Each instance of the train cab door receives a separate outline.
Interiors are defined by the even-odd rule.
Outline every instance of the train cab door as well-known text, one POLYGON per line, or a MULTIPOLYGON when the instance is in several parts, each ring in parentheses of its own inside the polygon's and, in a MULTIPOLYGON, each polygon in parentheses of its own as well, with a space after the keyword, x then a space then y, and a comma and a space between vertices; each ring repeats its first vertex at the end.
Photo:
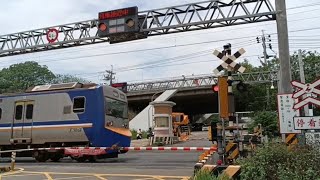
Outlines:
POLYGON ((14 114, 12 126, 12 136, 11 143, 18 144, 20 144, 31 143, 32 133, 33 117, 34 105, 34 101, 19 101, 15 103, 15 105, 14 114))

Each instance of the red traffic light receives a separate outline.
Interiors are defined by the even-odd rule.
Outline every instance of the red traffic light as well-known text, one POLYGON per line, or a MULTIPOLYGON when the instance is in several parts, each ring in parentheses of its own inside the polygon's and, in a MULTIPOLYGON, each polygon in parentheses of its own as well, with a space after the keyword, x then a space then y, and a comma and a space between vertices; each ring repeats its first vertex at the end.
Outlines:
POLYGON ((107 25, 104 23, 100 23, 98 27, 100 31, 105 31, 107 29, 107 25))
POLYGON ((218 85, 214 85, 213 84, 212 89, 214 92, 218 92, 219 90, 219 86, 218 85))

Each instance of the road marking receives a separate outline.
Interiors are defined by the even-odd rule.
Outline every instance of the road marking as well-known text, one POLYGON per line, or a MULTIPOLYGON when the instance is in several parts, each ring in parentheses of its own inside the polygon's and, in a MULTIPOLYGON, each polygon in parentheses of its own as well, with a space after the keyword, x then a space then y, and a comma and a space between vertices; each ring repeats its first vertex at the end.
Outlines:
POLYGON ((46 172, 42 173, 46 176, 48 180, 53 180, 53 178, 49 175, 50 174, 46 172))
POLYGON ((3 177, 15 177, 28 176, 32 176, 45 175, 42 173, 35 174, 37 173, 35 173, 31 174, 33 173, 28 174, 24 174, 22 171, 23 174, 17 174, 7 175, 3 177))
POLYGON ((101 180, 106 180, 108 179, 104 177, 112 176, 110 177, 133 177, 137 178, 136 180, 149 180, 155 179, 159 180, 172 179, 178 179, 187 180, 190 178, 186 176, 170 176, 156 175, 152 175, 132 174, 106 174, 86 173, 74 173, 54 172, 43 172, 29 171, 25 171, 22 170, 18 171, 22 174, 16 174, 17 172, 14 174, 6 174, 6 178, 7 177, 13 176, 11 177, 20 176, 31 176, 42 175, 46 176, 47 179, 50 180, 76 179, 81 178, 95 177, 101 180), (78 177, 69 177, 57 178, 53 179, 51 175, 78 175, 78 177))
POLYGON ((160 180, 166 180, 162 178, 165 178, 162 176, 153 176, 155 179, 160 180))
POLYGON ((105 178, 101 177, 101 175, 93 175, 96 177, 101 180, 108 180, 105 178))
POLYGON ((13 171, 7 172, 2 174, 1 176, 4 176, 16 174, 21 172, 25 170, 23 168, 19 168, 19 170, 15 171, 11 172, 13 171))
POLYGON ((57 178, 53 179, 55 180, 59 180, 68 179, 72 179, 85 178, 90 177, 90 178, 93 176, 81 176, 77 177, 71 177, 57 178))
MULTIPOLYGON (((180 178, 180 179, 188 177, 187 178, 189 177, 185 176, 171 176, 155 175, 150 175, 134 174, 103 174, 87 173, 72 173, 56 172, 45 172, 51 174, 68 175, 89 175, 93 176, 97 175, 102 176, 115 176, 132 177, 156 177, 173 178, 180 178)), ((23 172, 30 173, 43 174, 44 172, 29 171, 25 171, 23 172)))

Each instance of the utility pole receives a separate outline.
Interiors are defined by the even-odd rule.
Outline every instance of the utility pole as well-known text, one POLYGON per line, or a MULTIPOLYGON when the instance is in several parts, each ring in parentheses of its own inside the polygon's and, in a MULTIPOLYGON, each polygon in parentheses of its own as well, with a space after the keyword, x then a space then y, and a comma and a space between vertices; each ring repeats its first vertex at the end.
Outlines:
MULTIPOLYGON (((267 55, 267 51, 266 38, 264 32, 264 30, 262 30, 262 39, 263 55, 264 53, 263 59, 264 57, 264 62, 262 63, 264 67, 268 67, 268 65, 267 60, 269 56, 267 55)), ((270 93, 268 85, 266 83, 266 90, 267 100, 267 104, 266 108, 269 108, 270 106, 270 93)), ((258 42, 259 44, 259 38, 257 38, 258 42)))
MULTIPOLYGON (((292 93, 292 89, 291 82, 292 79, 291 74, 291 66, 290 59, 289 46, 288 31, 287 20, 286 5, 286 1, 284 0, 276 0, 275 2, 277 14, 276 13, 277 30, 278 34, 279 56, 280 63, 279 74, 279 79, 278 92, 279 94, 292 93)), ((282 141, 285 142, 285 134, 282 134, 282 141)))
MULTIPOLYGON (((302 53, 300 48, 298 51, 298 59, 299 65, 300 79, 301 83, 305 84, 305 79, 304 68, 304 64, 302 58, 302 53)), ((304 106, 304 114, 305 116, 309 116, 309 110, 308 106, 304 106)), ((307 95, 305 95, 304 94, 303 99, 306 98, 307 95)))
POLYGON ((114 75, 117 74, 113 72, 113 65, 111 65, 111 70, 106 70, 106 73, 108 74, 104 75, 104 80, 106 81, 110 81, 110 87, 112 85, 112 81, 115 79, 114 75))
MULTIPOLYGON (((300 81, 305 84, 305 80, 304 65, 302 58, 302 53, 301 49, 299 49, 298 54, 299 67, 300 73, 300 81)), ((304 116, 313 116, 313 105, 311 104, 307 105, 309 106, 304 106, 304 116)), ((303 100, 304 99, 311 96, 311 94, 307 94, 303 96, 303 100)))
POLYGON ((277 14, 276 16, 277 22, 278 39, 279 49, 280 69, 279 86, 278 93, 281 94, 288 93, 292 93, 292 89, 291 82, 292 79, 291 74, 291 68, 290 59, 289 48, 288 31, 287 20, 286 5, 286 1, 284 0, 276 0, 275 2, 277 14))

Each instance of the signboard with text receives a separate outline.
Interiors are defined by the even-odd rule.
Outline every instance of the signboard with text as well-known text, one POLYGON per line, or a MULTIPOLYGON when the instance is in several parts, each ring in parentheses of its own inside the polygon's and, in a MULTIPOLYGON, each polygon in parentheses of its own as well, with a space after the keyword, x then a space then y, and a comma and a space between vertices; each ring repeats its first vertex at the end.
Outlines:
POLYGON ((317 117, 294 117, 294 128, 297 130, 315 130, 320 129, 320 116, 315 116, 317 117))
POLYGON ((277 96, 278 104, 279 126, 280 124, 280 133, 284 134, 297 133, 301 133, 301 130, 297 130, 294 128, 294 124, 293 120, 295 116, 296 117, 300 115, 299 110, 294 110, 293 107, 295 103, 295 101, 292 97, 292 94, 281 94, 277 96))
POLYGON ((320 147, 320 133, 309 132, 305 133, 306 143, 306 144, 315 146, 320 147))

